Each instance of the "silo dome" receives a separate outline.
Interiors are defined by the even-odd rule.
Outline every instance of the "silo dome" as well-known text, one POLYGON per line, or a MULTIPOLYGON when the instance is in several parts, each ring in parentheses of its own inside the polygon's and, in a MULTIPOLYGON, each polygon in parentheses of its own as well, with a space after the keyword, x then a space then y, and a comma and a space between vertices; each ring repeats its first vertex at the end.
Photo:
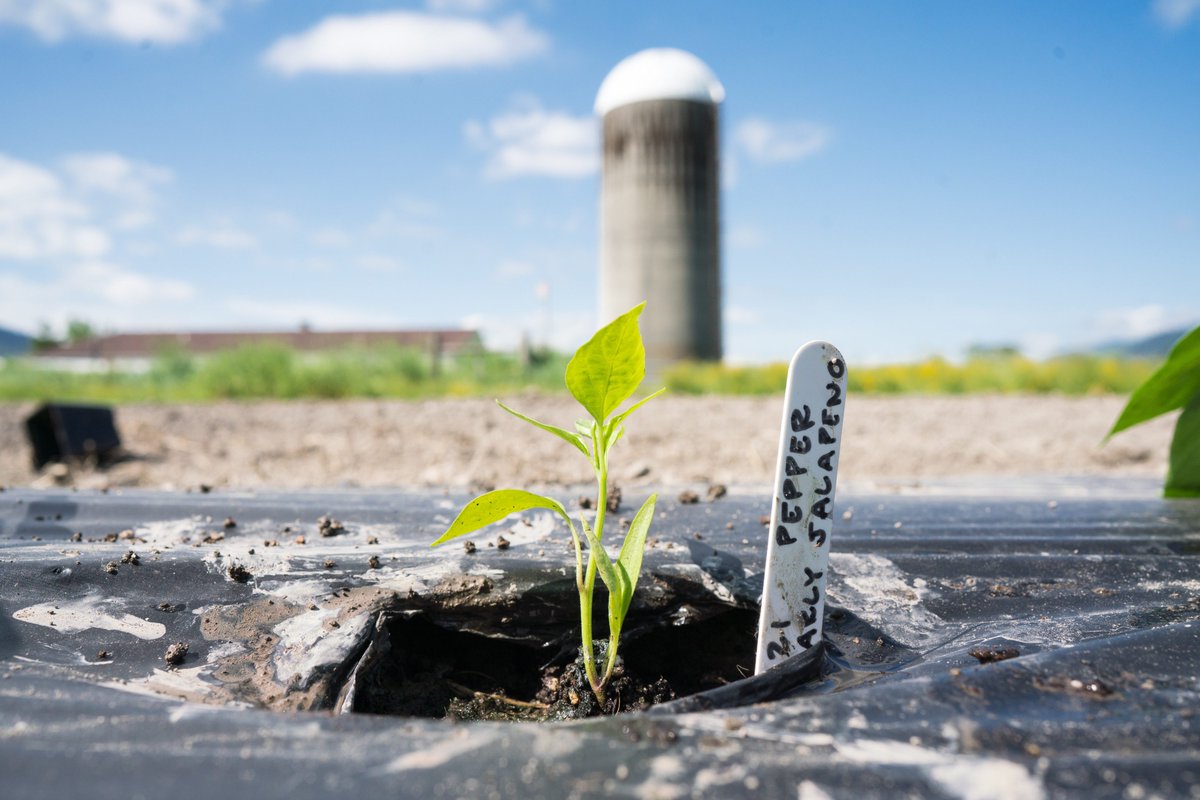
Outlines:
POLYGON ((674 99, 687 100, 717 104, 723 101, 725 94, 723 86, 705 63, 690 53, 674 48, 650 48, 627 57, 616 65, 602 82, 595 101, 595 111, 600 117, 617 107, 641 101, 674 99))

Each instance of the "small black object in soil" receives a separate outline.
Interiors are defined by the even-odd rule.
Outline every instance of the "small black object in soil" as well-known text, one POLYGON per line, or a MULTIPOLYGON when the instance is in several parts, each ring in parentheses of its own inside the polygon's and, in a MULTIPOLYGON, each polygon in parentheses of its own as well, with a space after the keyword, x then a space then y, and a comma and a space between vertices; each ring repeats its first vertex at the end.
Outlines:
POLYGON ((681 504, 694 504, 699 502, 699 496, 696 492, 689 490, 685 490, 678 495, 678 502, 681 504))
POLYGON ((230 566, 227 573, 229 578, 240 583, 246 583, 253 577, 249 570, 241 564, 235 564, 230 566))
POLYGON ((510 545, 510 541, 506 539, 503 535, 499 535, 497 539, 496 544, 497 549, 502 550, 508 549, 510 545))
POLYGON ((371 555, 368 560, 368 565, 370 569, 379 569, 381 565, 380 558, 376 555, 371 555))
POLYGON ((141 565, 140 558, 136 552, 132 551, 126 552, 121 559, 121 563, 128 564, 135 566, 141 565))
POLYGON ((236 527, 237 525, 236 521, 232 517, 228 517, 224 520, 223 527, 226 529, 230 529, 236 527))
POLYGON ((463 546, 466 553, 471 554, 475 553, 477 548, 473 541, 468 540, 464 542, 463 546))
POLYGON ((103 568, 106 573, 111 574, 118 574, 118 565, 116 561, 110 561, 105 564, 103 568))
POLYGON ((722 484, 711 484, 707 490, 707 499, 711 502, 724 497, 727 493, 727 487, 722 484))

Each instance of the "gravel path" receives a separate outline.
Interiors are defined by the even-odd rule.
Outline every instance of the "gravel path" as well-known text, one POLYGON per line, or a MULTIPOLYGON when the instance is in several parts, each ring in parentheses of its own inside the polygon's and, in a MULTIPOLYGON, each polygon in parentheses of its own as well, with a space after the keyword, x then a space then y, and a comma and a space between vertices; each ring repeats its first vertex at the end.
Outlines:
MULTIPOLYGON (((118 427, 132 458, 106 471, 82 469, 66 475, 33 472, 22 424, 34 404, 0 404, 0 486, 146 487, 185 490, 208 486, 228 489, 429 486, 459 487, 582 484, 591 481, 588 463, 569 446, 508 416, 487 399, 452 399, 429 401, 275 402, 166 406, 127 406, 117 410, 118 427)), ((1102 447, 1099 443, 1125 402, 1121 397, 1070 398, 1049 396, 849 397, 839 479, 856 482, 886 482, 969 476, 1092 475, 1163 476, 1175 416, 1159 419, 1119 435, 1102 447)), ((630 420, 629 432, 613 454, 613 472, 619 484, 667 487, 707 483, 757 486, 771 482, 781 409, 777 398, 663 397, 647 405, 630 420)), ((576 410, 569 398, 525 396, 504 401, 536 418, 570 428, 576 410)))

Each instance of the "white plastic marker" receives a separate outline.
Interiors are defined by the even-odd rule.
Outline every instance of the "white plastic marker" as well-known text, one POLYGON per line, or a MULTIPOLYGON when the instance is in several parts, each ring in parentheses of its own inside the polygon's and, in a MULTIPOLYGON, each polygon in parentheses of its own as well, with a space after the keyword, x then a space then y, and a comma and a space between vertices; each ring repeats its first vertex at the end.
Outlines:
POLYGON ((793 356, 788 372, 769 538, 757 643, 756 674, 820 644, 821 640, 835 486, 845 403, 845 363, 840 352, 828 342, 816 341, 803 345, 793 356))

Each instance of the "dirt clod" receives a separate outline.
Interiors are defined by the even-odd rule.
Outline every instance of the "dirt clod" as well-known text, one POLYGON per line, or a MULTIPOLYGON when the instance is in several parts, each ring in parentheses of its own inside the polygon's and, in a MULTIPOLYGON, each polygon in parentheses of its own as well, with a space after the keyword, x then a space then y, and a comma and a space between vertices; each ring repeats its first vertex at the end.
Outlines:
POLYGON ((511 543, 503 535, 499 535, 497 539, 496 544, 497 549, 502 550, 507 550, 511 543))
POLYGON ((979 646, 971 648, 967 654, 976 659, 982 664, 992 663, 1017 657, 1021 654, 1018 649, 1014 647, 998 647, 979 646))
POLYGON ((106 650, 101 650, 97 653, 96 660, 108 660, 112 658, 111 653, 106 650))
POLYGON ((620 508, 622 500, 622 492, 620 487, 614 486, 608 493, 606 500, 606 508, 608 512, 617 513, 620 508))
POLYGON ((318 531, 322 537, 332 537, 344 533, 345 529, 343 523, 329 515, 324 515, 318 519, 318 531))
POLYGON ((727 494, 727 487, 723 484, 711 484, 707 490, 707 498, 709 502, 712 502, 723 497, 727 494))
POLYGON ((336 562, 330 558, 326 558, 323 563, 324 569, 332 569, 336 567, 336 562))
POLYGON ((118 574, 118 565, 116 561, 110 561, 105 563, 103 567, 104 571, 109 574, 118 574))
POLYGON ((239 583, 246 583, 253 577, 251 572, 245 566, 238 564, 233 564, 228 568, 227 573, 228 577, 232 580, 239 583))
POLYGON ((140 556, 135 552, 131 550, 124 554, 121 559, 121 563, 136 566, 141 565, 140 556))
POLYGON ((235 528, 237 525, 236 521, 231 517, 226 517, 223 523, 223 528, 228 529, 235 528))
POLYGON ((189 646, 183 642, 175 642, 168 647, 164 655, 164 661, 171 666, 176 666, 183 662, 189 650, 189 646))
POLYGON ((370 569, 379 569, 381 565, 380 558, 376 555, 371 555, 368 560, 368 565, 370 569))
POLYGON ((678 495, 678 502, 681 504, 695 504, 699 502, 699 496, 696 492, 689 490, 685 490, 678 495))
POLYGON ((472 541, 469 540, 464 542, 463 546, 464 550, 467 554, 472 554, 476 552, 476 544, 472 541))

